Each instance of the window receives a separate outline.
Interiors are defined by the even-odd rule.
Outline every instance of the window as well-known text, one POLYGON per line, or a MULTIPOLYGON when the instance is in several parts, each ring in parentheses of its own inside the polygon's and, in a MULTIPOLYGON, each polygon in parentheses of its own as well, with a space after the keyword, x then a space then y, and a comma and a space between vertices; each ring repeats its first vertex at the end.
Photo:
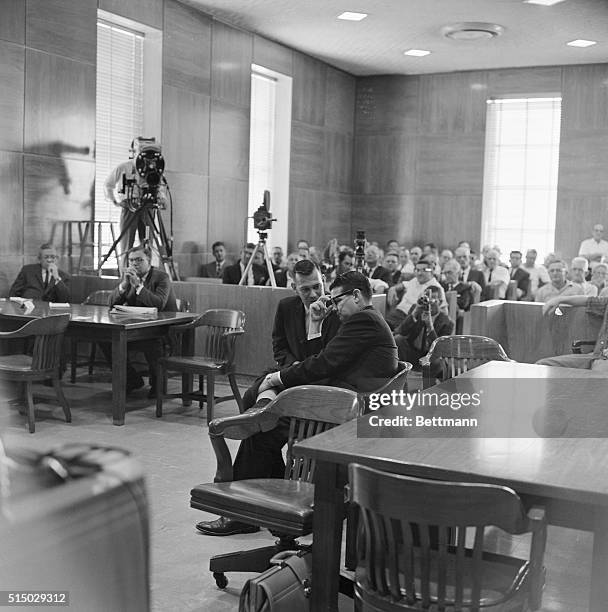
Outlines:
MULTIPOLYGON (((121 209, 105 199, 104 183, 111 170, 128 159, 132 140, 138 135, 160 137, 160 96, 162 61, 161 33, 141 24, 99 10, 97 25, 96 136, 95 214, 95 221, 119 222, 121 209)), ((109 225, 102 225, 101 253, 95 252, 96 261, 109 250, 112 240, 109 225)), ((115 267, 115 260, 112 256, 108 263, 109 267, 115 267)))
POLYGON ((561 111, 561 96, 488 100, 486 134, 481 245, 498 245, 504 254, 514 250, 524 251, 534 247, 541 257, 554 250, 561 111))
MULTIPOLYGON (((287 245, 291 118, 291 78, 281 74, 256 65, 252 65, 251 88, 250 153, 249 166, 249 217, 262 205, 264 191, 269 190, 271 194, 270 209, 277 222, 274 222, 268 240, 269 252, 271 246, 281 246, 285 252, 287 245)), ((257 243, 258 237, 252 222, 248 220, 247 241, 257 243)))

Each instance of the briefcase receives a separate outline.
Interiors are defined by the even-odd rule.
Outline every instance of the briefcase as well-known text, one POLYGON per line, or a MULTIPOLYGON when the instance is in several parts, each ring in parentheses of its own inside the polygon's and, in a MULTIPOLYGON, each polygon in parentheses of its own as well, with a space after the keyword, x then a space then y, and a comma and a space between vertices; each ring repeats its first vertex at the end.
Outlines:
POLYGON ((312 553, 307 550, 294 551, 290 550, 276 554, 270 561, 273 566, 258 576, 249 580, 245 584, 241 593, 239 605, 239 612, 310 612, 310 604, 312 564, 312 553))

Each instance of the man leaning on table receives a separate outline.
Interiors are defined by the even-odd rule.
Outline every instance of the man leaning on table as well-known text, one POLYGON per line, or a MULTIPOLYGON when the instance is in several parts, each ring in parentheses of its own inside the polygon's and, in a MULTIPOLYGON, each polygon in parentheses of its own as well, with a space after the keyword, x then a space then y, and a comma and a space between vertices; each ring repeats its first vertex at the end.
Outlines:
MULTIPOLYGON (((137 246, 127 252, 127 265, 123 271, 121 281, 111 294, 109 301, 110 307, 117 305, 123 305, 143 307, 154 307, 161 311, 177 311, 176 300, 169 275, 151 265, 151 252, 149 247, 137 246)), ((148 398, 155 398, 155 377, 158 360, 162 355, 163 346, 160 339, 153 339, 132 343, 130 347, 143 351, 149 367, 149 378, 150 388, 148 398)), ((131 363, 127 360, 127 376, 126 389, 129 393, 144 386, 143 377, 134 369, 131 363)), ((102 349, 107 359, 111 362, 111 345, 103 342, 102 349)))
POLYGON ((54 246, 48 242, 40 246, 38 257, 39 263, 23 266, 9 291, 10 296, 35 299, 51 302, 70 302, 70 276, 58 268, 57 263, 58 256, 54 246))
POLYGON ((593 352, 585 354, 569 354, 541 359, 535 363, 544 365, 596 370, 608 373, 608 298, 590 297, 583 295, 570 295, 568 296, 556 296, 547 300, 543 306, 543 313, 548 316, 554 316, 559 305, 567 305, 575 307, 584 306, 588 315, 602 318, 602 325, 593 352))

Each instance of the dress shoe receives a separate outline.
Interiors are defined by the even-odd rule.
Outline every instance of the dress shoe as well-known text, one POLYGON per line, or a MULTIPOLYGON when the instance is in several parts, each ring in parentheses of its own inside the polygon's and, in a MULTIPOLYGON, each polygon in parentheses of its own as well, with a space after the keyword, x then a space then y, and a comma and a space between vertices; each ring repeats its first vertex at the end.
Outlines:
POLYGON ((133 379, 127 380, 126 389, 126 393, 128 394, 143 387, 144 385, 144 381, 142 377, 141 377, 133 379))
POLYGON ((239 534, 245 534, 254 533, 260 530, 259 526, 249 524, 238 521, 234 519, 223 517, 220 518, 213 521, 203 521, 196 524, 196 529, 205 535, 220 536, 225 536, 239 534))

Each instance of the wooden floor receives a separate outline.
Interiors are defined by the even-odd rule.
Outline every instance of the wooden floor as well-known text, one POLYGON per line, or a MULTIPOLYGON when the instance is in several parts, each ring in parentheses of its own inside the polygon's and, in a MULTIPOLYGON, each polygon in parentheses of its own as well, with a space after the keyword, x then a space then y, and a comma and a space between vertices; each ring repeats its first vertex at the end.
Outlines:
MULTIPOLYGON (((225 538, 206 537, 196 532, 194 523, 212 516, 189 508, 189 493, 191 486, 214 479, 215 463, 208 437, 204 410, 200 412, 197 406, 183 408, 177 401, 165 403, 165 416, 161 419, 155 418, 153 402, 146 399, 146 389, 136 392, 128 404, 125 427, 112 426, 109 372, 101 370, 95 373, 93 382, 85 375, 80 376, 75 384, 64 384, 72 409, 73 423, 65 424, 61 409, 49 401, 42 401, 37 412, 36 434, 27 434, 24 419, 15 408, 3 403, 0 412, 0 431, 7 447, 21 446, 41 450, 75 440, 117 445, 130 450, 144 467, 150 504, 151 526, 151 590, 152 610, 156 612, 220 612, 237 610, 239 593, 248 574, 230 575, 228 589, 219 591, 207 570, 208 558, 214 554, 269 544, 274 539, 268 532, 225 538)), ((547 580, 542 610, 546 612, 586 612, 592 540, 589 534, 550 526, 546 558, 547 580)), ((498 537, 491 544, 503 552, 524 554, 526 542, 498 537)), ((218 406, 216 416, 236 414, 236 403, 229 401, 218 406)), ((351 600, 340 599, 340 611, 353 610, 351 600)), ((52 390, 41 386, 38 390, 41 397, 52 398, 52 390)), ((419 379, 414 378, 412 388, 419 386, 419 379)))

